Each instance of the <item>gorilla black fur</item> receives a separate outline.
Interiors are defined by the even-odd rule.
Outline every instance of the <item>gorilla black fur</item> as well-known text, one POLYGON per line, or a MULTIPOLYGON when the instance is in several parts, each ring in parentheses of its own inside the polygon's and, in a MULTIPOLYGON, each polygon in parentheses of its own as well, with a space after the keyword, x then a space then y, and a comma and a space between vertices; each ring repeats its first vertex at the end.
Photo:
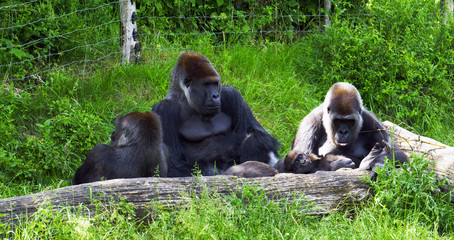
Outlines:
POLYGON ((235 164, 240 164, 247 161, 258 161, 273 164, 276 160, 277 152, 280 146, 279 142, 264 129, 255 118, 249 107, 241 95, 235 88, 228 86, 221 86, 221 78, 206 57, 198 53, 192 52, 183 52, 180 56, 172 71, 171 80, 166 98, 154 105, 152 111, 159 115, 163 124, 164 142, 168 147, 170 156, 169 177, 190 176, 197 165, 203 175, 212 175, 219 174, 235 164))
POLYGON ((161 124, 158 116, 151 112, 135 112, 116 118, 115 129, 111 136, 111 141, 110 145, 100 144, 96 145, 88 154, 83 164, 78 168, 72 181, 73 184, 78 184, 98 181, 102 179, 131 178, 138 177, 150 177, 156 175, 157 168, 159 168, 159 176, 166 177, 168 168, 168 158, 166 148, 162 141, 161 124))
POLYGON ((269 177, 274 176, 279 172, 268 164, 262 162, 254 161, 248 161, 241 164, 233 166, 228 169, 224 172, 223 171, 222 175, 230 175, 247 178, 265 177, 269 177))

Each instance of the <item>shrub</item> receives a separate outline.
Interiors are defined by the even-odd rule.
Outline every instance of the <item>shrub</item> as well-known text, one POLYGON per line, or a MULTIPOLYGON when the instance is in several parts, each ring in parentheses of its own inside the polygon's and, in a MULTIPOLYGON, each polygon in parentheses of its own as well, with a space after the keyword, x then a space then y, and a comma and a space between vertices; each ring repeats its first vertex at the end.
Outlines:
POLYGON ((415 1, 374 1, 369 4, 364 13, 370 15, 359 18, 344 18, 334 19, 332 27, 322 34, 316 34, 309 36, 301 46, 306 49, 298 65, 305 81, 317 84, 316 94, 322 99, 328 88, 335 82, 346 81, 355 85, 361 93, 366 106, 387 115, 400 120, 417 129, 425 131, 430 128, 438 128, 435 123, 452 124, 450 117, 439 112, 454 112, 452 78, 454 74, 454 69, 452 63, 454 52, 452 37, 446 33, 454 31, 453 25, 444 25, 437 5, 429 1, 415 1))
POLYGON ((451 192, 445 190, 450 188, 450 183, 445 180, 440 180, 435 174, 432 162, 422 157, 418 157, 414 156, 412 162, 407 163, 401 168, 397 168, 394 162, 390 161, 386 163, 384 168, 377 170, 377 177, 376 181, 368 181, 371 185, 372 189, 375 194, 373 199, 370 203, 372 209, 379 209, 379 211, 383 211, 397 219, 410 219, 424 224, 438 231, 440 235, 451 233, 454 229, 454 205, 452 202, 451 192))

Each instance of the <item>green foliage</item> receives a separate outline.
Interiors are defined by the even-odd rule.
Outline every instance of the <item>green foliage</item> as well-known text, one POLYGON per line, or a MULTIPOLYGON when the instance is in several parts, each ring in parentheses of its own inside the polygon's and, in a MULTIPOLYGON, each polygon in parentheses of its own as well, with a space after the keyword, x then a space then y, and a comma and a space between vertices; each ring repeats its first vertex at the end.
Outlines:
MULTIPOLYGON (((187 206, 183 209, 174 209, 169 212, 162 212, 154 218, 147 232, 152 233, 155 239, 169 238, 182 239, 241 239, 253 237, 260 239, 265 238, 281 238, 284 236, 289 236, 302 226, 310 224, 316 218, 307 214, 312 207, 303 196, 295 196, 294 201, 282 200, 271 200, 260 187, 246 185, 241 188, 239 193, 232 193, 226 196, 221 195, 215 191, 211 191, 206 189, 198 196, 192 196, 187 206)), ((157 209, 153 209, 154 214, 157 209)))
POLYGON ((453 60, 454 55, 453 44, 453 24, 444 25, 437 5, 430 1, 373 1, 368 4, 364 11, 371 17, 351 18, 334 18, 332 27, 322 34, 315 34, 308 37, 300 60, 299 67, 305 80, 317 85, 316 93, 319 99, 323 98, 328 88, 335 82, 346 81, 355 85, 361 93, 366 106, 376 111, 400 120, 420 131, 435 128, 438 132, 440 124, 452 126, 452 117, 438 113, 443 112, 453 112, 454 108, 452 101, 454 97, 452 80, 454 75, 453 60), (427 111, 435 107, 440 111, 427 111))
MULTIPOLYGON (((2 169, 2 175, 3 181, 10 181, 14 180, 20 182, 26 180, 32 180, 39 176, 42 178, 68 178, 72 173, 76 162, 67 160, 72 159, 81 159, 86 152, 96 143, 101 142, 96 133, 105 131, 102 119, 95 115, 87 113, 76 103, 68 101, 70 99, 54 100, 49 104, 50 118, 29 126, 21 126, 12 124, 20 119, 15 119, 16 115, 20 118, 25 117, 28 111, 10 103, 3 105, 4 111, 2 111, 4 119, 1 126, 5 136, 0 143, 1 155, 0 165, 2 169)), ((15 101, 20 101, 20 98, 28 98, 27 93, 20 96, 15 96, 10 93, 2 93, 9 96, 10 100, 15 101)))
POLYGON ((32 217, 21 220, 17 223, 14 230, 9 226, 0 229, 0 233, 3 237, 8 236, 9 239, 98 239, 102 238, 115 239, 121 238, 124 239, 136 239, 142 235, 136 230, 138 223, 135 219, 135 207, 122 199, 118 201, 103 202, 94 200, 95 207, 93 216, 89 217, 83 217, 90 210, 82 205, 74 208, 66 207, 57 208, 45 202, 42 205, 32 217))
POLYGON ((118 6, 110 1, 104 0, 89 1, 69 0, 43 0, 21 5, 31 1, 25 0, 16 0, 14 1, 3 1, 0 5, 0 18, 5 20, 0 26, 0 70, 4 79, 15 80, 24 79, 23 84, 29 84, 35 81, 33 74, 39 71, 41 77, 47 79, 46 71, 60 64, 82 59, 87 55, 93 60, 114 51, 118 51, 120 48, 116 41, 119 31, 119 26, 117 18, 118 12, 118 6))
POLYGON ((190 44, 195 34, 208 34, 213 44, 228 43, 256 44, 264 40, 271 41, 292 41, 302 36, 302 32, 319 26, 318 5, 313 1, 306 0, 300 1, 233 1, 211 0, 207 1, 197 0, 179 0, 177 1, 148 1, 138 3, 138 13, 145 18, 139 20, 140 32, 144 33, 147 40, 153 43, 160 42, 164 39, 171 41, 177 39, 182 40, 182 45, 190 44))
MULTIPOLYGON (((0 229, 0 233, 12 239, 36 238, 53 239, 98 239, 102 238, 151 239, 337 239, 445 239, 453 237, 452 233, 446 232, 439 236, 436 230, 438 222, 428 223, 410 210, 405 216, 395 215, 381 204, 380 195, 376 196, 374 201, 355 210, 354 216, 351 211, 333 213, 322 217, 308 215, 314 206, 303 196, 295 195, 291 201, 284 199, 273 199, 273 196, 267 196, 261 187, 249 185, 242 186, 239 192, 223 195, 208 187, 202 182, 198 182, 201 191, 198 195, 189 191, 185 197, 186 201, 184 205, 177 208, 170 208, 153 201, 148 206, 149 212, 145 218, 138 221, 134 206, 121 200, 104 203, 93 198, 91 202, 95 204, 94 214, 87 214, 88 210, 85 206, 81 205, 74 209, 53 207, 45 203, 31 218, 20 221, 13 232, 9 224, 0 229)), ((388 193, 393 192, 395 197, 399 197, 399 189, 391 186, 388 193)), ((409 206, 415 202, 414 198, 407 198, 409 206)), ((391 175, 400 174, 392 170, 391 175)), ((434 186, 432 181, 429 185, 434 186)))
MULTIPOLYGON (((318 1, 224 1, 220 0, 138 1, 139 24, 141 36, 143 65, 119 66, 108 57, 102 64, 65 65, 75 60, 96 59, 117 50, 118 23, 109 21, 118 18, 117 4, 101 6, 109 1, 43 0, 37 4, 14 8, 3 8, 11 2, 0 2, 0 17, 8 20, 0 24, 0 28, 21 25, 43 18, 48 19, 13 29, 0 29, 0 66, 5 80, 27 76, 26 80, 39 85, 29 89, 20 81, 5 82, 0 89, 0 198, 22 195, 66 185, 91 148, 97 143, 107 143, 116 117, 134 111, 147 111, 166 95, 171 70, 182 48, 194 50, 207 56, 221 75, 224 84, 236 87, 245 98, 259 122, 282 143, 281 156, 288 151, 301 119, 322 101, 327 90, 336 81, 348 81, 358 87, 366 106, 385 120, 402 121, 421 133, 452 145, 454 141, 453 104, 454 28, 442 23, 438 6, 429 1, 365 1, 333 1, 332 26, 323 32, 302 37, 301 31, 320 29, 318 1), (37 77, 33 73, 63 66, 61 70, 37 77), (86 7, 94 9, 56 18, 86 7), (90 70, 100 70, 90 75, 76 75, 90 70), (44 57, 68 49, 72 51, 44 57), (354 12, 355 16, 341 15, 354 12), (113 42, 102 42, 113 37, 113 42)), ((132 205, 122 202, 111 209, 99 203, 96 214, 84 218, 82 206, 77 212, 62 209, 59 213, 45 207, 10 233, 11 226, 0 223, 0 233, 17 238, 81 239, 88 238, 115 238, 148 239, 152 238, 245 239, 250 238, 305 239, 436 239, 453 237, 452 205, 449 194, 438 190, 445 183, 436 180, 429 164, 424 160, 417 158, 404 170, 397 170, 388 164, 379 174, 377 182, 371 182, 375 194, 370 201, 355 209, 316 218, 307 216, 307 202, 295 195, 296 201, 271 201, 258 186, 244 186, 240 193, 225 196, 207 190, 199 197, 189 194, 187 208, 171 209, 154 205, 151 213, 152 223, 136 221, 132 205)))
POLYGON ((432 162, 421 157, 413 157, 413 161, 403 166, 403 168, 397 168, 395 164, 391 160, 386 164, 384 168, 377 170, 377 177, 376 181, 369 181, 375 194, 372 204, 372 208, 378 208, 380 212, 384 212, 398 219, 412 219, 430 227, 437 231, 442 235, 447 234, 452 234, 454 227, 454 205, 452 202, 452 193, 446 190, 450 188, 450 182, 438 179, 434 171, 434 167, 432 162))

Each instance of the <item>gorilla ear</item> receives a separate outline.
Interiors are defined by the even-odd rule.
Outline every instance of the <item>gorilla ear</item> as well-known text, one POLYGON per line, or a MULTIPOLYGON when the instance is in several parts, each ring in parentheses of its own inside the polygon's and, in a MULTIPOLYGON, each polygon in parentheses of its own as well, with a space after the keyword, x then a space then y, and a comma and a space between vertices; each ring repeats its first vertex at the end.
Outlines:
POLYGON ((114 130, 111 135, 111 143, 115 141, 116 139, 115 138, 115 134, 116 134, 115 130, 114 130))
POLYGON ((329 114, 331 112, 331 108, 329 107, 327 107, 327 113, 329 114))
POLYGON ((191 78, 190 77, 186 77, 183 81, 183 84, 187 87, 189 87, 191 82, 191 78))

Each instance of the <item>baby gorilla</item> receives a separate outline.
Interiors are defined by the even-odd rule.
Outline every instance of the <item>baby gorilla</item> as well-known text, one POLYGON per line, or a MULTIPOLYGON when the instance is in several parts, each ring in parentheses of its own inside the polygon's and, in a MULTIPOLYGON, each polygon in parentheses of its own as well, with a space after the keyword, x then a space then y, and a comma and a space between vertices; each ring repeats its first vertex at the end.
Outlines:
POLYGON ((231 167, 225 171, 222 175, 230 175, 247 178, 266 177, 274 176, 278 173, 287 173, 304 174, 313 173, 317 171, 335 171, 342 168, 355 168, 355 163, 350 159, 341 155, 337 155, 329 154, 323 157, 319 157, 313 154, 307 155, 291 150, 284 160, 283 158, 275 164, 274 168, 267 164, 256 161, 250 161, 231 167))
POLYGON ((337 155, 329 154, 323 157, 319 157, 313 154, 309 154, 309 155, 297 152, 296 150, 293 150, 288 153, 286 157, 277 162, 274 167, 276 169, 281 173, 294 173, 298 174, 313 173, 317 171, 335 171, 341 168, 354 168, 355 166, 354 162, 350 159, 341 155, 337 155))
POLYGON ((152 177, 159 167, 159 176, 166 177, 168 170, 168 161, 167 152, 162 140, 160 117, 151 112, 134 112, 117 118, 115 125, 115 129, 111 136, 111 145, 101 144, 96 145, 88 154, 85 161, 77 170, 73 180, 73 184, 78 184, 97 181, 104 179, 129 178, 140 177, 152 177))
POLYGON ((269 165, 265 163, 256 161, 248 161, 241 164, 234 166, 231 167, 221 174, 224 175, 230 175, 247 178, 264 177, 268 177, 275 176, 278 172, 277 170, 273 168, 269 165))

